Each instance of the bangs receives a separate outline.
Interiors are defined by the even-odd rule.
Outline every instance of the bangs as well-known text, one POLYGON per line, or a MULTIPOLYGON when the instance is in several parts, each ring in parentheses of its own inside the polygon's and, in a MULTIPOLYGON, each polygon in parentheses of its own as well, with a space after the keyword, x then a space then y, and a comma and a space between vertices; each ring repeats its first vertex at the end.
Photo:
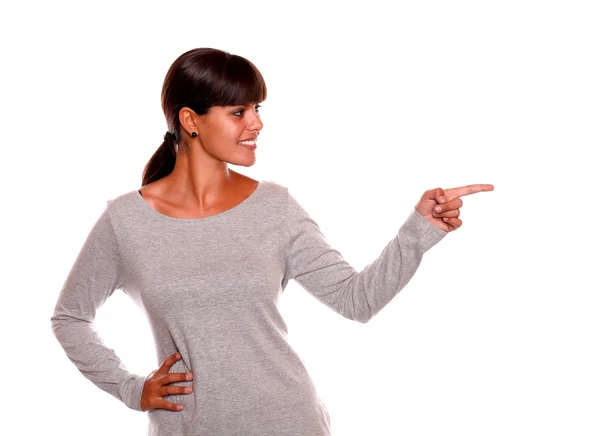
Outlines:
MULTIPOLYGON (((243 57, 218 50, 206 48, 201 48, 185 53, 173 64, 166 78, 162 96, 163 102, 170 101, 175 125, 179 124, 177 112, 183 107, 189 107, 200 115, 206 114, 211 106, 228 106, 247 105, 263 102, 267 97, 267 89, 263 76, 253 63, 243 57)), ((164 102, 162 107, 169 106, 164 102)))
POLYGON ((244 58, 236 55, 232 55, 228 60, 221 65, 220 71, 215 71, 215 77, 212 78, 214 83, 212 91, 208 97, 208 106, 223 106, 246 105, 253 103, 259 103, 265 100, 267 96, 267 91, 265 82, 261 74, 253 64, 244 58))

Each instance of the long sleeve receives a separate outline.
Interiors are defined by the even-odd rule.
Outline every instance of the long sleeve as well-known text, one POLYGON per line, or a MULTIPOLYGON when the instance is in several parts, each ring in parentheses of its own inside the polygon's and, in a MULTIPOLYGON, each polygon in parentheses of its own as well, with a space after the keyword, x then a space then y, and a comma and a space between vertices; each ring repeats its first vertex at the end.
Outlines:
POLYGON ((108 205, 91 230, 74 263, 60 293, 51 321, 53 332, 69 358, 77 367, 83 375, 100 388, 114 396, 134 410, 141 410, 140 401, 145 377, 130 373, 125 367, 112 349, 107 347, 94 329, 92 324, 97 310, 115 290, 124 286, 120 253, 116 237, 110 219, 108 205))
POLYGON ((409 281, 416 271, 425 252, 439 242, 447 233, 431 224, 414 208, 395 236, 385 247, 379 256, 359 273, 341 256, 340 252, 331 247, 317 224, 293 196, 288 192, 287 215, 285 220, 287 224, 287 233, 283 242, 283 251, 285 267, 284 282, 294 279, 302 287, 323 303, 346 318, 366 323, 391 301, 409 281))

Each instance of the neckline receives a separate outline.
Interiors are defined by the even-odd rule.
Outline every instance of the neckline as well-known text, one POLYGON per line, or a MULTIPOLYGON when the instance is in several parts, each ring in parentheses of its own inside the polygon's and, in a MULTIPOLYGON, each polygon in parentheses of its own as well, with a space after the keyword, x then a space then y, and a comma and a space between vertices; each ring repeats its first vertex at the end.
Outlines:
POLYGON ((241 211, 253 202, 264 184, 262 181, 258 181, 258 185, 250 195, 240 203, 233 207, 217 214, 205 217, 191 218, 177 218, 166 215, 156 210, 149 205, 141 194, 137 189, 132 192, 136 199, 149 214, 166 221, 188 223, 203 223, 220 219, 241 211))

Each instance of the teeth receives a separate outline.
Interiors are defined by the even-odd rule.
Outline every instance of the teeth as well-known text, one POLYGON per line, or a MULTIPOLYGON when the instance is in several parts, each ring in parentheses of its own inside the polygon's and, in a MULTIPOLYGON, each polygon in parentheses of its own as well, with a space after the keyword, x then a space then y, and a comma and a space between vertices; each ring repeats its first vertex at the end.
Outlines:
POLYGON ((245 145, 255 145, 256 141, 254 140, 248 140, 246 141, 239 141, 238 143, 245 145))

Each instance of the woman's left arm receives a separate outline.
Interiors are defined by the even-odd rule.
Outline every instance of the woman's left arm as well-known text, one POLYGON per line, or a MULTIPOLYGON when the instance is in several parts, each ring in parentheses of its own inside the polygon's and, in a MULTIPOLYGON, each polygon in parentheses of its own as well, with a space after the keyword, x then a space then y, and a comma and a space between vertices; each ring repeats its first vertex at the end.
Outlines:
POLYGON ((358 273, 343 257, 340 252, 331 246, 316 222, 289 191, 288 203, 282 240, 282 251, 285 265, 282 285, 293 279, 302 287, 330 308, 348 319, 366 323, 394 298, 409 281, 415 273, 425 252, 442 240, 449 232, 459 227, 462 223, 458 218, 458 210, 462 204, 461 196, 494 188, 490 185, 471 185, 466 187, 443 190, 439 188, 427 191, 392 240, 385 246, 380 255, 358 273), (443 207, 439 213, 434 209, 438 206, 443 207))

